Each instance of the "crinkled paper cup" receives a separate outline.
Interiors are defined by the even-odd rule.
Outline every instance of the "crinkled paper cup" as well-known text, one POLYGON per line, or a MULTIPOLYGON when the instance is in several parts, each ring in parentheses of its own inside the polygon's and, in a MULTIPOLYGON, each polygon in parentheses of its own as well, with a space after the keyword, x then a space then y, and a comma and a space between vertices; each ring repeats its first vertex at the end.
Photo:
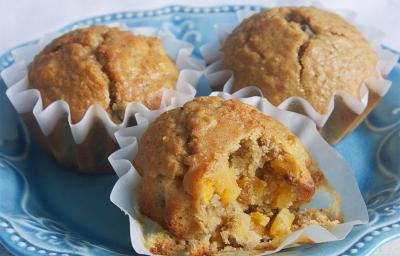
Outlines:
MULTIPOLYGON (((230 94, 222 92, 213 92, 211 96, 219 96, 226 99, 236 98, 245 103, 255 107, 265 114, 273 117, 282 123, 298 136, 313 158, 319 165, 326 178, 341 197, 340 209, 344 217, 344 223, 337 225, 333 230, 328 230, 318 225, 312 225, 291 234, 274 251, 264 251, 262 255, 270 254, 284 248, 305 243, 320 243, 344 239, 355 225, 368 223, 368 215, 366 206, 351 170, 343 157, 336 152, 319 134, 313 121, 302 115, 277 108, 261 97, 257 96, 242 99, 240 93, 230 94)), ((151 255, 150 251, 144 245, 144 234, 151 231, 143 230, 142 219, 139 212, 137 196, 135 189, 141 177, 131 163, 138 151, 138 142, 150 123, 158 116, 165 111, 182 106, 189 98, 178 98, 169 106, 153 112, 143 108, 136 113, 137 126, 122 129, 115 134, 121 149, 110 155, 109 160, 119 178, 111 193, 111 201, 129 216, 131 243, 137 253, 151 255)), ((317 192, 310 205, 314 207, 326 207, 326 199, 317 192)))
MULTIPOLYGON (((18 48, 12 52, 15 62, 11 67, 3 71, 1 75, 8 88, 6 92, 7 96, 35 139, 44 149, 52 154, 62 165, 84 172, 93 174, 108 173, 114 173, 106 158, 118 148, 114 134, 119 129, 128 126, 137 109, 144 106, 138 103, 131 103, 127 105, 123 121, 119 124, 112 121, 104 109, 99 105, 95 104, 89 107, 81 121, 74 125, 71 121, 69 104, 61 99, 44 108, 39 90, 28 88, 27 68, 35 56, 53 39, 61 35, 59 32, 45 37, 34 44, 18 48)), ((168 105, 176 96, 192 98, 196 92, 195 88, 205 65, 199 60, 192 57, 193 46, 187 42, 176 39, 156 28, 148 27, 126 28, 121 29, 129 29, 135 34, 140 34, 159 37, 168 53, 174 60, 180 73, 177 81, 176 90, 165 90, 163 93, 161 107, 168 105)))
MULTIPOLYGON (((379 30, 361 26, 355 23, 355 15, 353 12, 341 10, 339 11, 329 10, 337 13, 357 27, 368 40, 377 53, 379 58, 376 68, 378 76, 369 78, 365 80, 360 88, 360 101, 344 91, 337 91, 330 100, 328 110, 326 114, 322 114, 316 111, 306 99, 295 96, 289 97, 277 106, 278 108, 296 112, 307 116, 313 120, 319 128, 322 135, 329 143, 334 144, 346 135, 361 122, 387 92, 391 86, 391 81, 385 79, 386 75, 391 71, 398 59, 397 55, 381 47, 379 42, 383 35, 379 30)), ((205 75, 209 83, 214 90, 221 90, 224 92, 232 93, 232 87, 234 83, 234 75, 232 71, 227 70, 223 70, 223 54, 220 50, 225 40, 237 25, 257 12, 246 10, 236 12, 236 22, 233 24, 216 24, 214 28, 219 41, 209 43, 201 47, 201 52, 204 58, 209 65, 205 71, 205 75)), ((253 84, 248 84, 249 88, 243 88, 243 94, 252 95, 257 94, 262 96, 261 91, 253 84)), ((324 9, 318 2, 302 1, 295 1, 296 4, 305 6, 312 5, 324 9)), ((293 5, 293 1, 280 1, 279 6, 293 5)), ((279 4, 275 4, 269 7, 277 7, 279 4)))

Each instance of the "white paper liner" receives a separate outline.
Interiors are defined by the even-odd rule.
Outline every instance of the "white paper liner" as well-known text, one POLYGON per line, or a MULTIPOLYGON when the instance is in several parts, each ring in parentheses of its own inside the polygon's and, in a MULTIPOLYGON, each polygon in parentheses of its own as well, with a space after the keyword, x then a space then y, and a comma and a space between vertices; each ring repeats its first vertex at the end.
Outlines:
MULTIPOLYGON (((16 64, 14 64, 0 73, 8 88, 6 93, 12 104, 19 114, 33 112, 43 134, 46 136, 51 133, 60 117, 67 113, 70 127, 75 144, 83 143, 90 129, 93 121, 99 118, 106 129, 111 138, 115 141, 114 133, 122 127, 126 127, 129 119, 135 112, 137 108, 144 107, 141 103, 129 103, 126 108, 123 121, 119 124, 113 122, 105 110, 99 104, 94 104, 89 107, 84 116, 78 123, 72 124, 69 106, 67 102, 60 100, 54 102, 44 109, 41 96, 39 90, 35 89, 29 89, 27 75, 27 67, 32 61, 35 56, 49 43, 54 39, 63 34, 61 33, 52 33, 42 38, 36 44, 21 47, 11 52, 16 64)), ((192 55, 194 48, 190 43, 175 38, 154 27, 142 27, 128 28, 122 24, 114 23, 107 26, 119 26, 124 30, 129 30, 136 34, 158 37, 162 41, 165 48, 169 55, 175 62, 179 71, 179 75, 176 87, 176 90, 165 90, 162 95, 161 108, 169 104, 175 96, 192 98, 196 93, 196 85, 202 74, 204 67, 203 61, 195 58, 192 55)))
MULTIPOLYGON (((289 106, 294 103, 299 103, 303 107, 306 114, 309 117, 316 123, 318 127, 323 127, 326 122, 332 113, 334 108, 334 100, 335 96, 341 96, 346 106, 350 108, 355 113, 359 115, 364 111, 368 103, 368 98, 369 90, 373 91, 382 97, 386 94, 391 85, 391 81, 383 79, 392 69, 398 60, 398 56, 391 52, 382 48, 379 43, 384 34, 378 29, 367 27, 357 24, 355 20, 356 16, 354 12, 346 10, 327 10, 339 14, 349 22, 358 28, 367 39, 378 54, 379 59, 376 68, 379 77, 369 78, 365 80, 360 89, 360 101, 345 91, 337 91, 331 98, 329 103, 328 110, 324 115, 315 110, 307 100, 301 97, 295 96, 289 97, 277 106, 278 108, 288 110, 289 106)), ((257 12, 249 10, 241 10, 236 13, 237 19, 237 23, 233 24, 216 24, 214 28, 219 41, 209 43, 201 47, 200 50, 207 63, 211 65, 205 69, 205 76, 212 88, 223 85, 223 92, 232 93, 232 87, 234 83, 234 76, 232 71, 222 69, 223 59, 223 54, 220 49, 228 35, 232 32, 234 28, 244 20, 257 12)), ((267 8, 282 6, 291 6, 296 5, 307 6, 311 5, 322 9, 326 9, 320 2, 312 1, 275 1, 269 4, 267 8)), ((262 96, 262 92, 253 84, 249 84, 249 88, 240 89, 244 95, 258 95, 262 96)))
MULTIPOLYGON (((257 108, 265 114, 273 117, 281 122, 299 137, 314 159, 319 165, 325 176, 341 197, 341 211, 344 215, 344 223, 336 226, 333 230, 329 231, 318 225, 312 225, 293 233, 274 251, 266 251, 263 255, 275 252, 296 241, 301 235, 305 235, 316 243, 332 241, 344 239, 355 224, 364 224, 368 222, 367 208, 360 192, 358 186, 350 168, 343 157, 338 154, 319 134, 312 120, 302 115, 296 113, 278 109, 263 98, 258 96, 246 98, 241 98, 241 91, 232 95, 224 92, 213 92, 211 96, 219 96, 226 99, 236 98, 257 108)), ((144 108, 138 110, 136 115, 137 121, 137 126, 121 129, 115 135, 121 149, 110 155, 109 160, 113 168, 119 177, 112 191, 110 198, 112 202, 129 215, 131 243, 137 253, 151 255, 149 251, 144 245, 144 239, 142 227, 138 219, 139 214, 135 188, 140 179, 140 177, 131 162, 138 150, 138 141, 151 122, 163 112, 181 106, 190 99, 184 98, 176 98, 172 105, 156 111, 150 111, 144 108)))

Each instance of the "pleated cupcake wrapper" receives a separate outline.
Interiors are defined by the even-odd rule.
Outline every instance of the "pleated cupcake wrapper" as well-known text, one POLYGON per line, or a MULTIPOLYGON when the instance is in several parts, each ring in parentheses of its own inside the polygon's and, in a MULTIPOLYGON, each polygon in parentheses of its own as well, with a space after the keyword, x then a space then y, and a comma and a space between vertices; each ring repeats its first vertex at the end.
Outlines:
MULTIPOLYGON (((347 10, 330 10, 339 14, 359 29, 363 35, 367 38, 371 45, 376 51, 379 57, 376 69, 379 77, 366 79, 360 89, 360 101, 345 91, 337 91, 330 100, 328 110, 326 114, 322 114, 316 111, 307 100, 301 97, 294 96, 288 98, 277 106, 281 109, 290 110, 294 106, 313 120, 319 128, 324 126, 334 110, 336 104, 344 103, 347 108, 354 113, 358 115, 362 114, 368 104, 369 93, 372 92, 382 97, 386 94, 392 82, 383 78, 392 70, 398 59, 397 55, 389 51, 382 48, 379 43, 384 34, 379 30, 374 28, 361 26, 355 23, 355 13, 347 10), (343 101, 334 101, 337 96, 343 101)), ((228 24, 216 24, 214 28, 219 41, 212 42, 205 45, 200 48, 201 53, 208 64, 212 64, 205 69, 205 75, 211 87, 215 87, 223 86, 223 92, 232 93, 232 87, 234 83, 234 77, 233 72, 222 68, 223 60, 223 54, 220 50, 225 40, 237 25, 238 26, 243 20, 258 12, 248 10, 244 10, 236 12, 237 22, 228 24)), ((313 1, 273 1, 267 7, 289 6, 298 5, 307 6, 311 5, 323 9, 325 9, 321 3, 313 1)), ((249 84, 249 88, 245 88, 241 89, 243 94, 251 95, 256 94, 262 96, 262 92, 255 85, 249 84)))
MULTIPOLYGON (((312 225, 291 234, 285 240, 275 251, 265 251, 262 255, 273 253, 304 240, 304 235, 315 243, 319 243, 344 239, 355 224, 364 224, 368 222, 368 215, 366 206, 351 170, 344 158, 335 151, 319 134, 313 121, 305 116, 296 113, 283 110, 273 106, 264 98, 257 96, 242 98, 242 92, 231 94, 223 92, 213 92, 211 96, 217 96, 227 99, 235 98, 258 109, 264 113, 277 119, 298 136, 313 158, 319 165, 325 176, 341 197, 341 210, 344 215, 345 223, 337 225, 334 229, 330 231, 318 225, 312 225)), ((138 142, 147 128, 161 113, 181 106, 190 99, 177 97, 173 104, 159 110, 153 111, 144 108, 138 109, 136 114, 137 126, 121 129, 115 133, 120 149, 109 156, 109 160, 119 178, 114 187, 110 197, 112 202, 129 216, 131 243, 137 253, 151 255, 149 251, 144 244, 144 237, 138 205, 138 200, 135 188, 140 180, 140 177, 132 163, 134 158, 138 151, 138 142)), ((321 208, 326 207, 331 199, 321 196, 318 191, 309 206, 321 208)), ((148 220, 152 225, 154 221, 148 220)))
MULTIPOLYGON (((90 106, 81 121, 75 124, 71 123, 70 110, 68 103, 62 100, 56 101, 44 109, 40 92, 36 89, 28 89, 27 68, 35 56, 50 42, 63 33, 53 33, 41 39, 36 44, 20 47, 12 52, 15 64, 0 73, 8 88, 6 93, 12 104, 23 119, 34 137, 63 164, 86 171, 97 173, 97 169, 105 168, 107 172, 112 172, 107 159, 110 153, 116 150, 117 146, 114 134, 118 129, 127 126, 137 109, 146 107, 139 103, 129 103, 126 108, 123 121, 119 124, 113 122, 105 110, 98 103, 90 106)), ((175 97, 186 98, 192 98, 196 93, 196 86, 204 68, 204 61, 192 57, 193 47, 190 43, 176 39, 169 34, 153 27, 143 27, 131 28, 118 24, 112 24, 112 26, 120 26, 124 31, 128 29, 134 33, 150 36, 155 36, 161 39, 168 54, 175 60, 177 67, 180 72, 175 90, 165 90, 162 96, 161 108, 170 104, 175 97)))

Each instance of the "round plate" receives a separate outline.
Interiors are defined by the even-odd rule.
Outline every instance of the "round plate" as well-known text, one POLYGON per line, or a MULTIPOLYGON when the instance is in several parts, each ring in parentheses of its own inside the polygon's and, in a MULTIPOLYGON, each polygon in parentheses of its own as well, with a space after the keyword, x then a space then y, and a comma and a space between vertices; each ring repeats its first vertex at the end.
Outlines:
MULTIPOLYGON (((130 244, 128 219, 109 199, 110 192, 117 178, 113 176, 87 176, 71 172, 59 166, 51 157, 47 155, 31 140, 5 95, 5 84, 0 79, 0 243, 14 255, 129 255, 135 254, 130 244)), ((400 66, 396 65, 388 78, 393 81, 392 88, 363 123, 336 147, 352 166, 367 204, 371 220, 369 224, 357 226, 345 240, 336 242, 296 248, 282 251, 279 255, 370 255, 374 249, 390 239, 400 236, 400 66)), ((248 8, 258 11, 261 7, 253 6, 223 6, 208 8, 173 6, 161 9, 145 11, 117 13, 86 19, 64 27, 61 31, 71 30, 77 25, 86 25, 107 24, 117 21, 130 26, 156 26, 196 45, 195 54, 199 56, 199 46, 216 38, 212 28, 215 23, 228 23, 233 21, 237 10, 248 8)), ((9 51, 0 57, 0 71, 14 63, 9 51)), ((208 86, 203 78, 199 86, 199 95, 206 95, 209 91, 208 86)))

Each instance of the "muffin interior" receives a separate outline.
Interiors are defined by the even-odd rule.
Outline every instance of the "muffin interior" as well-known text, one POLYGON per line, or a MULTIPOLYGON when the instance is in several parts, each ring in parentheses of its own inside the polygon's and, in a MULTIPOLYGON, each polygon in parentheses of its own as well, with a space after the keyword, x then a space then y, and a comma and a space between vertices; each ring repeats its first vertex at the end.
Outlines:
MULTIPOLYGON (((226 247, 252 249, 273 248, 275 244, 282 240, 290 233, 304 226, 306 218, 313 219, 312 214, 315 214, 316 210, 306 212, 298 210, 300 205, 309 201, 314 192, 311 185, 302 183, 288 170, 301 168, 291 160, 294 156, 284 151, 270 138, 262 136, 259 137, 248 137, 241 140, 232 151, 224 158, 215 163, 214 169, 205 176, 202 181, 200 209, 197 216, 206 230, 212 234, 209 241, 221 250, 226 247)), ((324 212, 318 210, 320 225, 331 227, 339 222, 324 212)))

